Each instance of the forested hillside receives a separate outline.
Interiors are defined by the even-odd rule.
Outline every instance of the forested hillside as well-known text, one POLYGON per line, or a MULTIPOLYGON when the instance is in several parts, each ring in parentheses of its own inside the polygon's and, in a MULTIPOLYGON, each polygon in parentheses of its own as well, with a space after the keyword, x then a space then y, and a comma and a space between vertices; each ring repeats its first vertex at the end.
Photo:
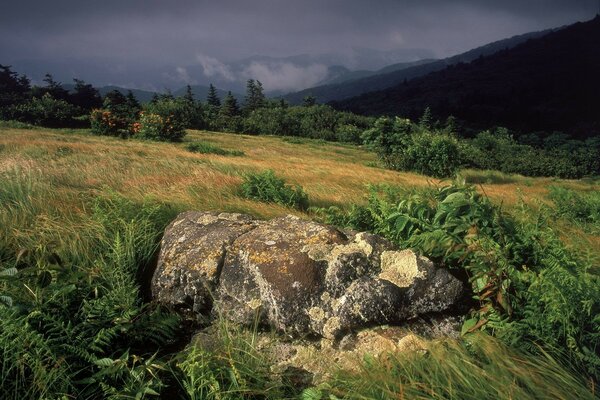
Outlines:
POLYGON ((486 57, 481 57, 467 64, 458 64, 382 91, 368 93, 334 104, 338 108, 371 115, 401 115, 412 118, 422 114, 426 107, 430 107, 435 117, 442 118, 452 115, 477 127, 500 125, 519 130, 534 131, 538 130, 567 132, 580 137, 589 137, 600 130, 600 104, 597 97, 600 92, 600 16, 586 23, 578 23, 540 38, 530 40, 512 49, 502 51, 486 57))

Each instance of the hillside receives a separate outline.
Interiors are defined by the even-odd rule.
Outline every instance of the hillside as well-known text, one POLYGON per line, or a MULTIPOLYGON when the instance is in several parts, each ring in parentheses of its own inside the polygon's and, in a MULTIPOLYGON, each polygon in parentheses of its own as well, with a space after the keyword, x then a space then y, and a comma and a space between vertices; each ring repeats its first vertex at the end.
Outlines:
POLYGON ((485 57, 481 57, 468 64, 458 64, 415 80, 385 90, 368 93, 336 103, 337 108, 372 115, 401 115, 416 119, 428 105, 436 117, 443 118, 452 115, 475 126, 486 127, 499 124, 522 131, 564 131, 580 137, 587 137, 600 131, 600 110, 597 95, 600 91, 600 16, 590 21, 575 24, 537 39, 532 39, 513 48, 485 57))
POLYGON ((355 79, 349 79, 352 75, 347 76, 341 81, 331 81, 326 85, 322 85, 286 95, 282 97, 293 104, 300 104, 305 96, 311 95, 316 97, 318 102, 327 102, 346 99, 371 91, 389 88, 402 83, 406 80, 414 79, 459 63, 469 62, 481 56, 489 55, 504 49, 511 48, 530 39, 544 36, 552 30, 545 31, 533 32, 494 42, 442 60, 423 60, 411 63, 394 64, 373 72, 363 71, 355 75, 355 79))

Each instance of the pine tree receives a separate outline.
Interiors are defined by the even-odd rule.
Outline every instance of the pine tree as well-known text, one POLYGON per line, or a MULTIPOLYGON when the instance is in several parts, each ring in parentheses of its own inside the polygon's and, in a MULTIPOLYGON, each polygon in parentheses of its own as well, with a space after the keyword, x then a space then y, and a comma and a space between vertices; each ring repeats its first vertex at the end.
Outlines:
POLYGON ((218 96, 217 91, 213 84, 209 84, 209 90, 207 96, 207 104, 210 106, 215 107, 219 107, 221 106, 221 102, 218 96))
POLYGON ((424 112, 419 121, 419 125, 422 129, 426 129, 428 130, 432 128, 433 124, 433 118, 432 113, 430 107, 427 107, 424 112))
POLYGON ((68 101, 69 95, 68 91, 63 88, 61 82, 56 82, 51 74, 47 73, 43 80, 46 84, 46 87, 44 88, 44 92, 49 94, 55 99, 68 101))
POLYGON ((139 102, 131 90, 128 90, 128 92, 126 96, 126 102, 130 117, 135 119, 141 110, 141 106, 139 102))
POLYGON ((234 116, 239 115, 240 110, 237 101, 237 100, 232 94, 230 90, 224 100, 223 104, 220 111, 222 115, 230 117, 234 116))
POLYGON ((188 84, 186 87, 186 91, 183 97, 183 98, 186 102, 190 104, 194 104, 195 102, 195 101, 192 89, 190 85, 188 84))
POLYGON ((261 82, 257 80, 249 79, 247 82, 244 110, 247 114, 257 109, 265 106, 266 99, 264 94, 264 90, 261 82))
POLYGON ((316 99, 315 97, 311 95, 308 95, 303 98, 303 103, 301 104, 305 107, 310 107, 316 105, 316 99))

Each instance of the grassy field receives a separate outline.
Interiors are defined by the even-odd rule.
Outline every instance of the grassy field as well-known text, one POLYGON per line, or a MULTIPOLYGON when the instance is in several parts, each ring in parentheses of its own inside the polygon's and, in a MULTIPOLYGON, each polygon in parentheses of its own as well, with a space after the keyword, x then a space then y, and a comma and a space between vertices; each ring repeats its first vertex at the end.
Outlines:
MULTIPOLYGON (((179 209, 214 210, 244 212, 266 218, 288 213, 302 214, 277 205, 249 201, 238 196, 238 188, 245 173, 271 169, 288 182, 301 185, 309 195, 311 206, 345 205, 363 201, 368 184, 387 184, 405 187, 415 187, 438 184, 438 180, 416 174, 391 171, 378 167, 376 154, 355 147, 313 140, 191 131, 184 143, 176 144, 123 140, 116 138, 91 136, 88 131, 36 130, 0 128, 0 173, 28 173, 52 186, 54 194, 49 207, 75 213, 81 211, 83 197, 101 191, 111 190, 135 201, 145 198, 153 198, 179 209), (197 140, 223 149, 243 152, 245 156, 224 156, 212 154, 198 154, 186 150, 186 145, 197 140)), ((494 201, 512 208, 521 198, 532 207, 548 203, 547 195, 550 185, 557 185, 584 192, 600 190, 600 181, 572 181, 549 178, 531 178, 484 171, 463 171, 466 180, 478 185, 479 189, 494 201)), ((559 224, 566 240, 583 249, 600 249, 600 236, 585 233, 567 224, 559 224)))
MULTIPOLYGON (((161 229, 177 212, 190 209, 244 212, 265 218, 291 213, 309 218, 315 215, 276 205, 247 200, 240 196, 239 188, 245 174, 270 169, 290 183, 301 185, 308 194, 311 206, 340 206, 364 202, 368 184, 386 184, 409 188, 437 185, 439 181, 416 174, 391 171, 378 167, 376 154, 357 147, 312 140, 190 131, 183 143, 171 144, 92 136, 88 131, 0 128, 0 239, 0 262, 23 264, 28 260, 43 270, 57 254, 66 264, 80 265, 90 283, 81 290, 81 296, 92 304, 90 293, 100 290, 125 296, 138 286, 132 278, 115 284, 113 265, 126 264, 128 273, 151 258, 161 229), (186 149, 193 142, 208 143, 206 153, 192 152, 186 149), (162 205, 157 212, 135 208, 148 201, 162 205), (210 154, 220 148, 226 155, 210 154), (131 201, 111 200, 116 196, 131 201)), ((479 347, 456 344, 430 351, 434 361, 404 355, 382 364, 366 364, 364 372, 340 375, 331 385, 306 394, 306 398, 409 398, 566 398, 570 392, 581 398, 594 398, 589 385, 575 377, 550 357, 536 358, 508 348, 494 340, 485 339, 479 347), (428 368, 432 361, 437 368, 428 368)), ((600 182, 596 180, 569 181, 547 178, 529 178, 483 171, 463 171, 462 176, 493 201, 509 210, 518 210, 520 198, 534 209, 553 205, 549 197, 551 186, 560 186, 583 194, 600 190, 600 182)), ((35 369, 17 373, 5 362, 0 369, 0 378, 21 376, 22 380, 14 385, 12 398, 30 398, 17 391, 29 387, 32 393, 71 393, 70 380, 48 375, 48 371, 64 371, 54 366, 63 361, 53 359, 35 369), (43 384, 34 380, 43 390, 32 389, 29 376, 43 376, 43 384), (63 380, 66 386, 55 389, 63 380)), ((599 257, 600 237, 598 233, 563 218, 552 222, 564 240, 591 257, 599 257)), ((229 376, 230 368, 236 369, 235 350, 243 347, 242 360, 255 359, 251 349, 237 344, 235 349, 225 348, 226 358, 216 360, 204 354, 202 369, 190 361, 187 377, 218 373, 229 376)), ((52 310, 69 299, 49 296, 50 291, 44 288, 23 294, 34 310, 52 310)), ((14 336, 9 355, 17 362, 21 354, 29 354, 30 349, 23 346, 17 323, 22 316, 15 316, 14 336)), ((135 292, 131 300, 132 320, 137 320, 141 299, 135 292)), ((233 395, 220 396, 222 388, 213 396, 195 398, 240 398, 233 395)), ((80 304, 73 304, 65 307, 66 316, 80 304)), ((83 366, 93 372, 98 365, 94 363, 83 366)), ((85 327, 91 319, 81 317, 80 321, 85 327)), ((69 357, 82 363, 77 353, 69 357)), ((280 398, 281 392, 277 393, 265 398, 280 398)), ((55 281, 58 272, 49 270, 55 281)), ((127 381, 114 386, 128 387, 127 381)), ((262 382, 256 376, 248 380, 262 382)))

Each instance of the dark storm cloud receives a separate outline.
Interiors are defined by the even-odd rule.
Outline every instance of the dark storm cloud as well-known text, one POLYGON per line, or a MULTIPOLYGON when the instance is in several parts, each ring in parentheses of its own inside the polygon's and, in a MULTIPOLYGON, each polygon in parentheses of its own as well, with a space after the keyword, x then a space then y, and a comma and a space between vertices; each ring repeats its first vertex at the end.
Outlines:
MULTIPOLYGON (((381 50, 406 49, 429 49, 437 57, 448 56, 489 42, 517 34, 558 26, 593 17, 597 9, 597 0, 514 0, 510 1, 486 0, 405 0, 356 1, 350 0, 245 0, 194 1, 122 0, 88 1, 82 0, 14 1, 3 0, 0 9, 0 63, 21 59, 110 59, 116 69, 121 65, 171 65, 180 66, 207 63, 212 70, 228 75, 226 62, 257 54, 275 56, 286 56, 304 53, 312 54, 333 52, 351 54, 353 48, 368 48, 381 50)), ((185 78, 186 70, 173 70, 174 78, 185 78)))

